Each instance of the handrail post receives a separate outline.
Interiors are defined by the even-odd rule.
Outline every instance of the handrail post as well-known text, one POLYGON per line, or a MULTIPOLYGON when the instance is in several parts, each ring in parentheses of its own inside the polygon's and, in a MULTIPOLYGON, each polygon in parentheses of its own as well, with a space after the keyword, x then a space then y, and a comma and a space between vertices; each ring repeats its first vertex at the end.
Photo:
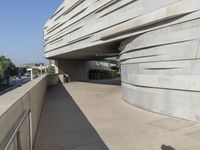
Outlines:
POLYGON ((29 118, 28 116, 29 120, 29 144, 30 150, 32 150, 33 143, 32 136, 32 119, 31 115, 32 117, 31 112, 30 110, 29 114, 29 118))

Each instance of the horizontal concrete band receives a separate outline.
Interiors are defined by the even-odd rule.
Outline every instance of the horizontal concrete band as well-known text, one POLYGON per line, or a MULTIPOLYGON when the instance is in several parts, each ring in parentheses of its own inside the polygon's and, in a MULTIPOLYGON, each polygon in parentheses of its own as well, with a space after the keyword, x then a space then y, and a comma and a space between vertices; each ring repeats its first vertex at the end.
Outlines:
POLYGON ((122 83, 122 98, 128 103, 143 109, 155 112, 162 114, 171 116, 183 119, 190 120, 196 122, 200 122, 200 111, 199 109, 200 105, 199 100, 200 96, 200 92, 183 91, 179 90, 163 89, 161 88, 143 87, 135 85, 125 84, 127 83, 122 83))
MULTIPOLYGON (((26 111, 29 110, 31 111, 32 129, 32 137, 33 141, 34 141, 42 109, 44 101, 45 94, 46 92, 46 88, 50 85, 58 83, 58 76, 56 75, 49 76, 45 75, 34 80, 8 93, 1 96, 0 99, 0 128, 2 129, 0 135, 0 145, 5 144, 4 142, 8 135, 13 129, 21 115, 26 111)), ((22 149, 30 149, 29 144, 30 144, 28 136, 29 137, 30 136, 29 131, 29 118, 27 117, 23 123, 20 129, 21 133, 20 132, 21 145, 22 149)), ((11 146, 12 149, 16 144, 15 141, 12 142, 14 143, 11 146)))

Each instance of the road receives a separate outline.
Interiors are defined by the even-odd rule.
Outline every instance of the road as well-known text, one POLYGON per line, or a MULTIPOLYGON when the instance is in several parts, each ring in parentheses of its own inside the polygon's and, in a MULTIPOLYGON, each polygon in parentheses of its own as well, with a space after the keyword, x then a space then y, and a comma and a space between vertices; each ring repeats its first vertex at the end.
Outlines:
POLYGON ((17 88, 25 84, 30 81, 30 78, 24 77, 21 79, 17 79, 11 82, 10 84, 13 85, 13 86, 1 92, 0 91, 0 96, 4 94, 17 88))

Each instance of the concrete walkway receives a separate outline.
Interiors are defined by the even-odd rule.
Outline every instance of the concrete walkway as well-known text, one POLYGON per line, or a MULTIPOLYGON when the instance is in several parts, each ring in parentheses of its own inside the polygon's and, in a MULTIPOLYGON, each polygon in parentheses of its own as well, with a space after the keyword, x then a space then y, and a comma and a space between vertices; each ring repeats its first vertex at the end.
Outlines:
POLYGON ((35 150, 104 150, 108 149, 115 150, 200 150, 200 125, 186 121, 181 120, 157 114, 142 110, 128 104, 121 99, 120 92, 120 86, 112 85, 89 83, 73 82, 63 85, 59 85, 51 87, 48 90, 45 104, 35 143, 35 150))

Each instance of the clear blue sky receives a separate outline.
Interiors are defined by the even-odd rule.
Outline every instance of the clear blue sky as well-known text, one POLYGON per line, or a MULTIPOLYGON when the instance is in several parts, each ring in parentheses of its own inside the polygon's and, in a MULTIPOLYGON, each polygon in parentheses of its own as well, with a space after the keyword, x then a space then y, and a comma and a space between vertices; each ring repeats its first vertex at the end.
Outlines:
POLYGON ((4 55, 10 58, 14 63, 19 64, 37 62, 45 62, 44 56, 43 39, 43 27, 48 19, 56 10, 63 1, 64 0, 1 0, 0 3, 0 55, 4 55))

